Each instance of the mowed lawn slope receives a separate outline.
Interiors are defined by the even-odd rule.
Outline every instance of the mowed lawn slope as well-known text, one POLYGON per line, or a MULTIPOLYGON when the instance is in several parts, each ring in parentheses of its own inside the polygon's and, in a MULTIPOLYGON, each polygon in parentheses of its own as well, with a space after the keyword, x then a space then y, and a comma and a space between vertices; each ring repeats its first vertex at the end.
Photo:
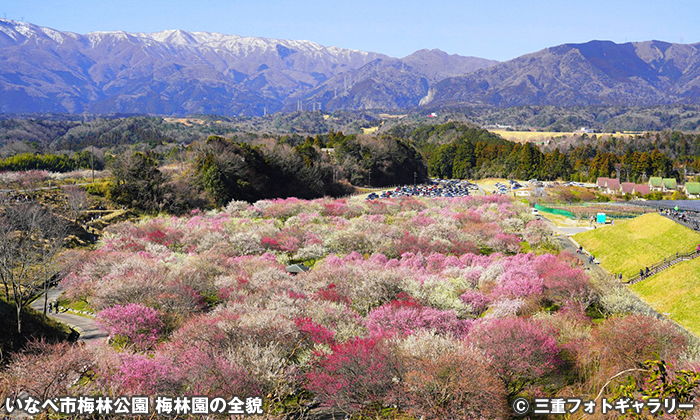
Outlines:
POLYGON ((660 273, 633 285, 631 289, 654 308, 657 312, 667 314, 672 319, 685 327, 696 335, 700 335, 700 281, 700 257, 676 265, 660 273))
POLYGON ((610 225, 574 235, 573 238, 598 259, 603 267, 613 273, 622 272, 624 277, 629 277, 639 272, 640 268, 646 267, 678 253, 686 253, 694 250, 700 242, 700 234, 660 215, 655 213, 650 213, 630 220, 617 222, 614 226, 610 225))

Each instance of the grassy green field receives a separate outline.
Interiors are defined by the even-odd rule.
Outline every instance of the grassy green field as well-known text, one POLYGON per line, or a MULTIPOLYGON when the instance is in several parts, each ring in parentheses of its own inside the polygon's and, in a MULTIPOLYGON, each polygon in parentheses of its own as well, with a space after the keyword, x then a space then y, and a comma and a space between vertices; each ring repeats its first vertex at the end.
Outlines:
POLYGON ((682 325, 695 334, 700 336, 700 282, 697 281, 700 276, 700 259, 693 259, 676 265, 658 274, 631 286, 632 290, 653 307, 659 313, 667 314, 672 319, 682 325))
POLYGON ((655 213, 650 213, 630 220, 616 222, 614 226, 609 225, 593 230, 577 234, 572 237, 598 259, 603 267, 613 273, 622 272, 624 277, 629 277, 639 272, 640 268, 646 267, 673 255, 693 251, 700 242, 700 234, 655 213))

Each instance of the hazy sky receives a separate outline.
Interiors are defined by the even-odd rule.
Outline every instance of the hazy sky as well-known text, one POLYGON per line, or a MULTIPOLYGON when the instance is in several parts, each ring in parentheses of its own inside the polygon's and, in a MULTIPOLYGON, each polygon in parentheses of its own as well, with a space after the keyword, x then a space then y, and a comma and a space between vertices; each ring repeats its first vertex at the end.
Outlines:
POLYGON ((584 42, 595 39, 619 42, 657 39, 671 42, 700 43, 700 25, 696 23, 700 12, 700 0, 655 1, 643 0, 519 0, 422 0, 384 1, 380 0, 326 1, 312 0, 3 0, 0 4, 0 15, 57 29, 82 33, 101 30, 122 30, 130 32, 154 32, 166 29, 181 29, 273 38, 310 40, 325 45, 379 52, 400 58, 422 48, 438 48, 449 53, 504 60, 558 44, 584 42))

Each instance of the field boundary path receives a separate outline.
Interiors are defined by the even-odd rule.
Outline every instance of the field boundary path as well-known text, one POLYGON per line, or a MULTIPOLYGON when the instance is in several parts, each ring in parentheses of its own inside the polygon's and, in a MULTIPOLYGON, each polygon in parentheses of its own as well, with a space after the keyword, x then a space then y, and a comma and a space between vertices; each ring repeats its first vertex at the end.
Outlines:
MULTIPOLYGON (((79 339, 86 343, 103 341, 108 338, 108 334, 102 330, 94 319, 87 316, 83 316, 70 313, 64 308, 59 308, 59 313, 51 312, 46 315, 69 326, 79 334, 79 339)), ((51 288, 47 294, 49 303, 52 303, 58 299, 62 293, 61 289, 51 288)), ((30 306, 34 309, 39 312, 43 313, 44 296, 42 293, 30 306)))

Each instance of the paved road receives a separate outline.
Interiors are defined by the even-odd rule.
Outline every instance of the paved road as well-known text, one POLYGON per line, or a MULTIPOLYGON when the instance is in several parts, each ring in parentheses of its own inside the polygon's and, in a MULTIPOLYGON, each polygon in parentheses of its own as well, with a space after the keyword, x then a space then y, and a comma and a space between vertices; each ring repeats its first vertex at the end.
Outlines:
MULTIPOLYGON (((53 312, 46 315, 69 326, 76 330, 80 335, 79 339, 87 343, 107 340, 108 334, 99 328, 95 320, 91 318, 70 313, 62 312, 57 314, 53 312)), ((48 302, 52 302, 59 298, 63 291, 56 288, 51 288, 48 293, 48 302)), ((43 313, 44 295, 34 301, 31 305, 32 308, 43 313)))
POLYGON ((551 220, 547 218, 545 214, 539 213, 538 217, 549 223, 552 229, 560 235, 565 236, 572 236, 579 233, 588 231, 594 228, 588 227, 562 226, 558 226, 554 224, 551 220))
POLYGON ((579 233, 585 232, 592 229, 593 228, 583 227, 566 227, 554 226, 555 230, 561 235, 566 236, 572 236, 579 233))
POLYGON ((550 220, 540 214, 539 217, 545 221, 559 234, 557 238, 562 248, 562 251, 567 251, 579 259, 582 263, 585 270, 597 270, 606 275, 611 275, 597 263, 590 263, 588 260, 589 254, 585 251, 582 253, 576 253, 579 245, 570 237, 578 233, 587 231, 593 229, 588 227, 561 227, 557 226, 550 220))

